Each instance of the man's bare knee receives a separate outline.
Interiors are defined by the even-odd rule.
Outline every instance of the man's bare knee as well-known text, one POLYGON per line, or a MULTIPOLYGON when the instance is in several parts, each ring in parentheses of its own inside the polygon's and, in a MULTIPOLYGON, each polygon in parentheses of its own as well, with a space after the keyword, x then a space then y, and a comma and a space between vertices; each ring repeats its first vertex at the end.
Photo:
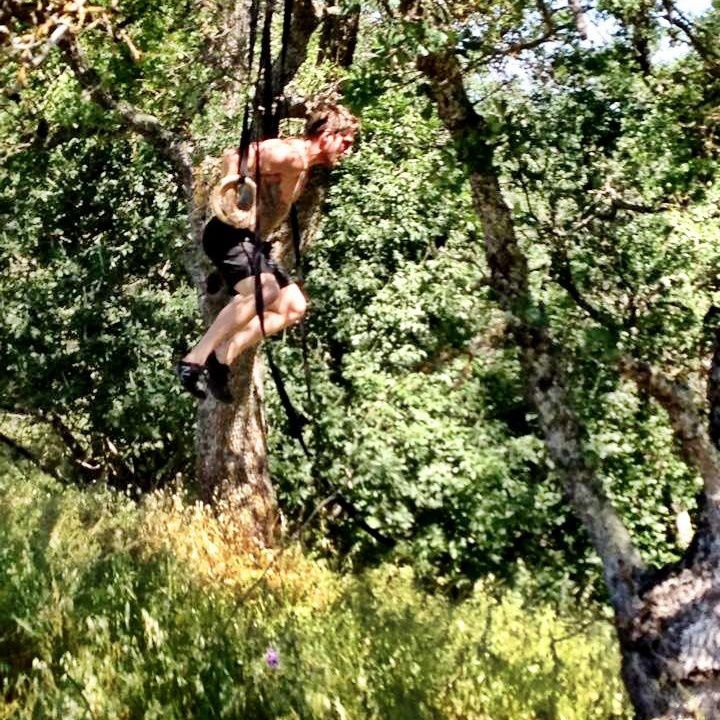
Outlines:
POLYGON ((296 324, 300 322, 306 314, 307 308, 307 302, 301 291, 298 291, 293 297, 287 308, 286 315, 287 319, 290 324, 296 324))

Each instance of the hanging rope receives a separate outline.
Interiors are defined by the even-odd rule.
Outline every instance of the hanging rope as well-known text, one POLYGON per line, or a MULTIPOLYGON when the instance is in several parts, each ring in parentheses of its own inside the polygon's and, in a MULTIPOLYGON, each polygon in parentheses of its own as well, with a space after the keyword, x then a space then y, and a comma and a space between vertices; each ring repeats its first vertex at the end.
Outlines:
MULTIPOLYGON (((276 0, 266 0, 261 38, 261 45, 258 72, 252 104, 247 100, 244 111, 240 143, 238 150, 238 198, 242 195, 241 186, 247 182, 250 145, 255 142, 255 202, 258 202, 261 185, 260 134, 265 138, 277 137, 285 106, 275 97, 271 51, 271 32, 276 0)), ((291 401, 280 372, 272 356, 271 348, 267 346, 267 354, 272 375, 287 417, 289 434, 297 440, 308 458, 309 453, 301 431, 309 421, 296 410, 291 401)), ((260 215, 256 212, 253 236, 253 257, 249 258, 254 276, 254 295, 256 311, 263 336, 265 336, 264 313, 265 308, 261 275, 263 240, 260 235, 260 215)), ((284 85, 287 56, 292 20, 293 0, 284 0, 279 76, 280 86, 284 85)), ((301 238, 297 208, 293 202, 290 212, 290 220, 297 275, 299 284, 303 282, 300 255, 301 238)), ((253 0, 250 11, 248 54, 248 68, 252 72, 260 9, 258 0, 253 0)), ((311 401, 307 345, 304 323, 300 323, 303 346, 303 354, 308 400, 311 401)))
MULTIPOLYGON (((249 152, 251 145, 255 144, 255 203, 259 201, 261 182, 260 159, 260 137, 273 138, 278 136, 280 123, 286 111, 286 102, 281 102, 274 91, 271 49, 271 32, 276 0, 266 0, 261 39, 261 47, 253 99, 245 104, 238 156, 238 199, 242 193, 241 187, 248 179, 249 152)), ((296 409, 291 400, 269 344, 265 344, 268 363, 287 420, 288 434, 298 442, 304 453, 316 469, 314 476, 319 483, 330 492, 331 496, 357 525, 380 543, 389 547, 395 542, 368 524, 354 504, 344 497, 341 491, 318 470, 317 449, 323 444, 317 423, 312 423, 316 452, 313 456, 304 440, 303 429, 311 421, 296 409)), ((261 277, 262 239, 260 235, 260 214, 256 213, 253 235, 253 256, 251 260, 254 273, 254 292, 256 311, 264 337, 264 302, 261 277)), ((293 0, 284 0, 282 33, 278 79, 278 88, 284 88, 287 56, 292 24, 293 0)), ((297 207, 292 203, 289 216, 298 285, 303 285, 303 275, 301 257, 301 234, 297 207)), ((251 0, 247 68, 251 75, 253 70, 261 0, 251 0)), ((305 324, 300 322, 303 360, 308 407, 312 407, 309 357, 305 324)))

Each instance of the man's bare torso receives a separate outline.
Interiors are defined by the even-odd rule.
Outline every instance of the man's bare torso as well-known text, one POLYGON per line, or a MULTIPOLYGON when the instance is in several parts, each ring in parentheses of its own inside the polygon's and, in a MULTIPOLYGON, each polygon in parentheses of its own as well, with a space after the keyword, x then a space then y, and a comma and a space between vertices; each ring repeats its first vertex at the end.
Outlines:
MULTIPOLYGON (((260 143, 261 170, 258 197, 259 234, 263 239, 280 226, 288 215, 291 207, 301 193, 306 183, 308 172, 308 163, 303 139, 270 139, 260 143)), ((225 175, 238 172, 238 155, 236 149, 225 152, 223 166, 225 175)), ((255 178, 255 145, 250 150, 248 161, 248 176, 255 178)))

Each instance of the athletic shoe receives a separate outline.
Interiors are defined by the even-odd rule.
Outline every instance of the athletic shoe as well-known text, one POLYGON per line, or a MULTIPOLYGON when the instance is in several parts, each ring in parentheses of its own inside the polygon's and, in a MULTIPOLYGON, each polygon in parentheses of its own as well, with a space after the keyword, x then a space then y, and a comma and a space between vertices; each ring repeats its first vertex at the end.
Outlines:
POLYGON ((224 403, 232 403, 233 397, 229 389, 228 384, 230 369, 228 365, 219 362, 213 351, 208 357, 206 362, 207 378, 207 386, 213 396, 218 400, 224 403))
POLYGON ((184 389, 195 397, 203 400, 207 397, 205 392, 197 386, 199 380, 202 375, 203 370, 203 366, 199 364, 180 360, 175 367, 175 371, 184 389))

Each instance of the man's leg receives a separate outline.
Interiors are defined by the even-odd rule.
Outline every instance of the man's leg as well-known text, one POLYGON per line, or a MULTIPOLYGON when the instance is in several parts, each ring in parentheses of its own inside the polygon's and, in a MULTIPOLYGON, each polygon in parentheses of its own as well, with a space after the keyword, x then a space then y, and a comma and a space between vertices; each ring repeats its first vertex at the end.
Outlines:
MULTIPOLYGON (((198 344, 182 359, 186 362, 204 366, 211 352, 230 335, 241 329, 256 315, 255 300, 255 277, 248 277, 238 282, 234 288, 237 293, 219 313, 198 344)), ((280 295, 280 289, 275 277, 269 273, 262 273, 261 277, 264 305, 269 309, 280 295)))
MULTIPOLYGON (((269 336, 277 333, 301 320, 306 312, 307 302, 303 293, 297 284, 293 283, 281 289, 275 302, 268 306, 263 317, 265 334, 269 336)), ((219 361, 225 365, 231 365, 240 354, 260 341, 263 336, 258 315, 247 322, 243 328, 235 333, 217 348, 216 355, 219 361)))
MULTIPOLYGON (((230 366, 240 353, 260 341, 263 336, 259 318, 256 314, 246 323, 244 327, 210 353, 206 363, 208 388, 216 399, 228 403, 233 401, 228 385, 230 374, 230 366)), ((262 316, 266 336, 274 334, 302 319, 306 309, 306 301, 301 289, 293 283, 281 289, 277 300, 269 306, 262 316)))
MULTIPOLYGON (((223 366, 219 365, 213 351, 226 337, 242 327, 256 315, 255 300, 255 276, 241 279, 234 288, 237 293, 220 312, 199 342, 176 366, 176 372, 183 387, 194 396, 203 399, 206 393, 198 387, 198 382, 208 362, 212 361, 214 371, 213 384, 209 383, 210 388, 217 397, 229 403, 232 398, 227 388, 227 372, 223 381, 223 366)), ((280 290, 276 277, 270 273, 261 273, 261 280, 264 304, 270 306, 277 298, 280 290)))

